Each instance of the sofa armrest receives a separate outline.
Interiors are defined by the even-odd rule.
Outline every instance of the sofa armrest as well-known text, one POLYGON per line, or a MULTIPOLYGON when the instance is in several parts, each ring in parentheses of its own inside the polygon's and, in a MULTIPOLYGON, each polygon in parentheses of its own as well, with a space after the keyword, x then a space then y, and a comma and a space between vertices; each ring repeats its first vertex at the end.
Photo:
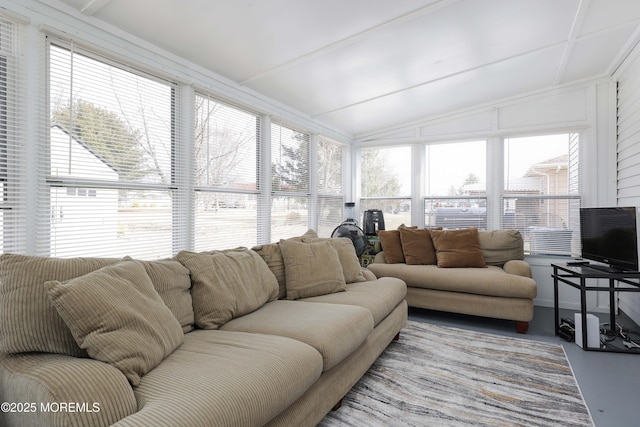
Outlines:
POLYGON ((532 274, 530 265, 526 261, 522 260, 510 260, 505 263, 503 267, 504 271, 510 274, 513 274, 525 277, 532 278, 532 274))
POLYGON ((377 276, 370 270, 366 268, 362 268, 362 273, 366 280, 367 281, 373 281, 377 280, 377 276))
POLYGON ((6 426, 23 425, 54 426, 72 425, 95 426, 108 426, 138 410, 135 396, 131 387, 124 374, 111 365, 92 359, 45 353, 25 353, 12 355, 0 355, 0 401, 15 404, 14 408, 0 412, 0 425, 6 426))
POLYGON ((384 251, 381 251, 376 254, 374 258, 373 263, 387 263, 384 255, 384 251))

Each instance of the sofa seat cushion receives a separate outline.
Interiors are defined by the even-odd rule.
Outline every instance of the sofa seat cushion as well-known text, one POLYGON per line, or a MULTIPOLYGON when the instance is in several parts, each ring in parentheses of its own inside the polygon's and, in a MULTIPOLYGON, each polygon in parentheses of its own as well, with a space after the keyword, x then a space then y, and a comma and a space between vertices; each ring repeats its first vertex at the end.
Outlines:
POLYGON ((380 264, 370 264, 369 268, 379 277, 396 277, 405 281, 408 287, 431 289, 474 294, 492 296, 518 298, 535 298, 537 294, 537 287, 535 281, 530 278, 507 273, 501 268, 496 266, 489 266, 485 268, 442 268, 432 265, 380 264))
POLYGON ((345 292, 338 293, 314 297, 306 298, 300 301, 340 304, 344 304, 358 306, 368 309, 372 315, 376 326, 404 300, 406 295, 407 289, 405 283, 400 279, 389 277, 385 277, 374 281, 347 284, 345 292))
POLYGON ((350 305, 305 302, 299 301, 279 300, 268 303, 253 313, 234 319, 222 326, 221 330, 229 331, 258 333, 288 337, 305 343, 313 347, 322 355, 323 363, 323 370, 327 370, 335 366, 362 344, 372 331, 374 326, 373 316, 370 311, 364 308, 350 305))
POLYGON ((294 402, 320 377, 322 370, 322 359, 318 352, 304 343, 284 337, 212 330, 197 330, 185 335, 184 344, 145 376, 134 390, 139 405, 138 412, 120 421, 116 426, 146 426, 150 425, 199 426, 263 425, 294 402))

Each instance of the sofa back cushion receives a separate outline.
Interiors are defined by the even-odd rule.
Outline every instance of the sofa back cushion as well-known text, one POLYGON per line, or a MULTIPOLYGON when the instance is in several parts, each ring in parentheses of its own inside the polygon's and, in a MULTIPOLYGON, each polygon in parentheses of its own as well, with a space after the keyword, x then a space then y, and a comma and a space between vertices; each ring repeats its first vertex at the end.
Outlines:
MULTIPOLYGON (((276 278, 279 286, 279 291, 278 298, 282 299, 286 298, 286 283, 285 268, 279 244, 279 242, 255 246, 251 249, 259 254, 265 262, 276 278)), ((305 238, 318 238, 317 233, 313 230, 309 229, 305 234, 287 239, 285 240, 297 241, 301 241, 305 238)))
POLYGON ((520 260, 524 259, 524 251, 523 240, 521 234, 518 230, 479 230, 478 235, 480 243, 480 247, 485 259, 486 265, 502 265, 511 260, 520 260))
POLYGON ((362 282, 367 280, 363 275, 361 266, 355 251, 354 243, 348 237, 328 238, 305 238, 302 239, 304 243, 314 243, 329 242, 337 252, 343 273, 345 282, 349 283, 362 282))
POLYGON ((122 371, 132 385, 138 385, 142 376, 157 365, 183 343, 184 336, 181 325, 163 301, 154 286, 143 264, 130 258, 126 258, 120 262, 64 282, 56 281, 49 281, 44 284, 50 299, 81 348, 85 349, 92 358, 108 363, 122 371))
POLYGON ((192 297, 195 322, 198 327, 205 329, 217 329, 222 325, 232 319, 254 311, 269 301, 277 299, 278 295, 278 281, 262 258, 254 251, 243 248, 237 248, 228 250, 197 253, 186 251, 180 251, 175 258, 190 271, 192 284, 192 297))
MULTIPOLYGON (((48 299, 44 283, 48 281, 66 281, 92 272, 106 266, 119 262, 118 258, 57 258, 33 256, 6 253, 0 256, 0 352, 10 353, 39 352, 62 354, 79 357, 87 357, 87 352, 78 346, 68 328, 48 299)), ((184 332, 190 331, 193 327, 193 310, 190 291, 191 282, 188 270, 175 260, 141 261, 159 295, 180 323, 184 332)))
POLYGON ((190 292, 191 284, 190 271, 176 260, 160 260, 158 261, 140 261, 152 282, 155 289, 165 304, 170 310, 179 322, 184 333, 191 331, 194 326, 194 316, 192 302, 192 297, 190 292))
POLYGON ((291 300, 301 298, 323 295, 343 291, 347 288, 338 253, 329 240, 315 243, 307 243, 281 240, 280 245, 285 265, 287 292, 287 299, 291 300))
POLYGON ((80 348, 65 323, 49 300, 44 283, 53 280, 66 281, 86 274, 119 261, 118 259, 96 258, 75 258, 63 259, 11 254, 3 254, 0 258, 0 353, 41 352, 63 354, 79 357, 87 357, 86 351, 80 348))

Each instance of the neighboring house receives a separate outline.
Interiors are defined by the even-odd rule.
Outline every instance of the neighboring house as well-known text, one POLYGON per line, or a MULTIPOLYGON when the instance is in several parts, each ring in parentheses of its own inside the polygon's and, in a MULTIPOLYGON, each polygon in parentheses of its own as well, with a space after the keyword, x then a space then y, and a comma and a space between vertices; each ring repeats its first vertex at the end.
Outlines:
MULTIPOLYGON (((51 256, 69 256, 78 250, 69 246, 69 242, 80 241, 75 238, 87 229, 96 231, 96 241, 100 241, 99 248, 87 248, 86 255, 90 256, 93 250, 98 254, 105 255, 101 248, 108 247, 107 242, 118 238, 118 190, 111 189, 93 188, 79 185, 66 187, 51 187, 50 195, 51 215, 51 256)), ((116 168, 95 152, 84 142, 74 137, 58 123, 51 126, 51 180, 58 178, 68 182, 86 175, 86 170, 90 170, 92 177, 108 180, 119 181, 119 174, 116 168)))

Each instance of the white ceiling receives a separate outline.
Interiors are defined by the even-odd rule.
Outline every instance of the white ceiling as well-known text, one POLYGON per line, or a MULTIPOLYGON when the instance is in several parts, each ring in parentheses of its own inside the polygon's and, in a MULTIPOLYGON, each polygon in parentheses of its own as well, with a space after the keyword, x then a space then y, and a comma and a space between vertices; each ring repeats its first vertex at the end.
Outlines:
POLYGON ((425 119, 572 82, 611 75, 640 37, 640 0, 187 0, 59 0, 87 15, 103 21, 339 129, 355 137, 418 120, 425 119))

